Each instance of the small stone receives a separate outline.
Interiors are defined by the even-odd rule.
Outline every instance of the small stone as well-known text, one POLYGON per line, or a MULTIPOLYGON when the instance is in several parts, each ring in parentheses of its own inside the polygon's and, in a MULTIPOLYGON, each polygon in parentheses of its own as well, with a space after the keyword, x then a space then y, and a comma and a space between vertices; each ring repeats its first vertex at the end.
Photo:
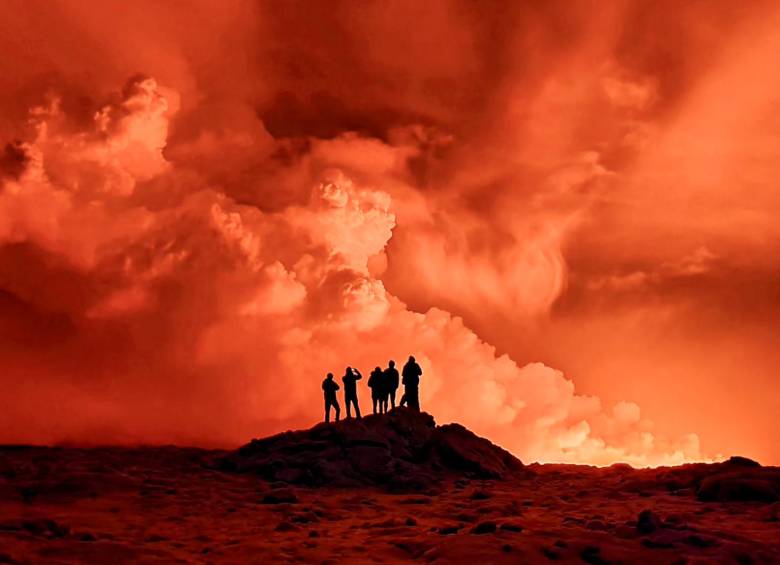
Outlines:
POLYGON ((715 539, 707 537, 703 537, 696 534, 692 534, 688 536, 683 540, 686 543, 695 547, 704 548, 713 546, 717 544, 717 542, 715 539))
POLYGON ((600 552, 600 547, 590 545, 583 548, 580 554, 581 559, 587 563, 594 565, 604 565, 608 563, 605 559, 601 557, 600 552))
POLYGON ((478 535, 482 535, 495 532, 497 528, 496 522, 486 521, 485 522, 481 522, 472 528, 471 533, 478 535))
POLYGON ((636 529, 639 533, 645 535, 653 532, 660 527, 661 523, 657 516, 649 509, 646 509, 641 511, 638 516, 636 529))
POLYGON ((634 538, 638 535, 637 532, 636 527, 625 525, 619 525, 615 530, 615 536, 622 539, 629 539, 634 538))
POLYGON ((300 528, 296 525, 286 521, 282 521, 275 527, 275 531, 280 532, 285 532, 298 531, 300 528))
POLYGON ((291 504, 298 503, 298 498, 294 491, 290 489, 274 489, 264 495, 261 501, 264 504, 278 504, 289 503, 291 504))
POLYGON ((414 519, 414 518, 408 517, 405 522, 406 526, 412 527, 413 526, 417 526, 418 524, 417 520, 414 519))

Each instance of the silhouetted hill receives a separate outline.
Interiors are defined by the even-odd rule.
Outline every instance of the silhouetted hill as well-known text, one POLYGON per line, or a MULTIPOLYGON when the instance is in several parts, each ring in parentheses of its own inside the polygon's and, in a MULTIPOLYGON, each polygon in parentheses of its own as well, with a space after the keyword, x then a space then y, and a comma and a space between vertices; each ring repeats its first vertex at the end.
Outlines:
POLYGON ((256 439, 222 459, 220 465, 223 470, 257 474, 264 479, 311 486, 329 485, 346 487, 350 486, 373 485, 395 490, 415 490, 429 488, 446 476, 492 479, 503 478, 522 469, 522 463, 511 454, 458 424, 436 425, 431 415, 400 408, 385 415, 374 415, 328 424, 321 423, 308 430, 287 432, 263 439, 256 439))

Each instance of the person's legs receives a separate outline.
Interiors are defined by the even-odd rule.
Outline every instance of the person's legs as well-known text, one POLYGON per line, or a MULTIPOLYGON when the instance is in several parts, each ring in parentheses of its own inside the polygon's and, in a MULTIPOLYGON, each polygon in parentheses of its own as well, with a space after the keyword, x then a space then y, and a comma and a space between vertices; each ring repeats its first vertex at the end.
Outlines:
POLYGON ((395 390, 391 390, 389 394, 391 407, 393 409, 395 409, 395 398, 396 392, 395 390))
POLYGON ((415 390, 408 393, 408 401, 409 407, 416 411, 420 411, 418 391, 415 390))
POLYGON ((399 402, 399 407, 401 407, 407 405, 408 401, 406 393, 404 393, 401 397, 401 398, 399 402))
POLYGON ((340 418, 340 407, 337 400, 333 400, 333 404, 335 411, 335 421, 338 422, 340 418))
POLYGON ((373 414, 377 414, 377 412, 378 398, 372 396, 373 410, 373 414))
POLYGON ((358 400, 356 396, 353 399, 353 400, 355 411, 356 418, 361 418, 361 415, 358 403, 358 400))
POLYGON ((346 407, 346 417, 347 419, 351 418, 350 406, 352 399, 348 395, 345 399, 346 407))
POLYGON ((330 421, 330 402, 327 400, 325 400, 325 421, 326 423, 330 421))

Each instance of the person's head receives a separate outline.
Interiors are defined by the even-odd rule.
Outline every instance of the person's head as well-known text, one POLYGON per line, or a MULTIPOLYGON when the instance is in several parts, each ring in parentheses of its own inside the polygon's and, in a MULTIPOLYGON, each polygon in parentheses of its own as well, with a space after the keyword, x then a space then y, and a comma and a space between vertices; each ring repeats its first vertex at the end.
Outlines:
POLYGON ((377 372, 381 372, 381 369, 378 365, 376 368, 375 366, 375 371, 377 372))
POLYGON ((346 369, 346 374, 351 375, 352 373, 352 369, 349 365, 346 369))
POLYGON ((414 356, 410 355, 409 358, 409 362, 415 362, 415 360, 414 356))
POLYGON ((333 378, 333 374, 329 372, 328 374, 327 372, 327 378, 328 380, 332 380, 333 378))
POLYGON ((395 364, 394 360, 390 360, 389 363, 389 367, 392 368, 396 365, 395 364))

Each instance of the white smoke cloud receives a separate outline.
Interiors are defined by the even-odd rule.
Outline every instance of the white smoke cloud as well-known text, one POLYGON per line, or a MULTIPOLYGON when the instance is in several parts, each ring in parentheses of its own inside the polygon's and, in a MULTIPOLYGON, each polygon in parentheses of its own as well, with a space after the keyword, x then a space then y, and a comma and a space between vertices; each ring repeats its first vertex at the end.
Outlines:
MULTIPOLYGON (((56 415, 40 413, 40 395, 21 385, 6 388, 21 409, 0 415, 1 441, 115 440, 174 441, 184 438, 235 442, 290 426, 306 426, 320 417, 319 379, 350 364, 368 372, 373 366, 414 353, 423 367, 422 405, 441 422, 458 421, 527 459, 604 463, 620 460, 642 465, 680 462, 701 457, 695 435, 670 442, 654 436, 636 404, 624 401, 606 410, 597 398, 577 395, 574 383, 558 370, 537 362, 522 367, 479 338, 461 319, 440 308, 416 313, 388 291, 373 263, 384 254, 405 211, 425 204, 392 182, 388 189, 363 185, 340 170, 327 170, 312 177, 309 201, 269 213, 236 201, 192 171, 179 170, 165 159, 164 151, 172 107, 155 81, 144 77, 130 83, 120 101, 97 112, 91 131, 67 132, 57 107, 34 113, 37 135, 25 145, 29 163, 21 177, 6 180, 0 193, 0 244, 31 244, 67 262, 89 285, 85 295, 66 303, 66 309, 88 350, 102 323, 122 328, 137 342, 120 350, 127 361, 112 368, 112 384, 95 388, 90 381, 92 357, 83 357, 78 378, 61 376, 51 367, 38 387, 67 391, 71 407, 56 415), (150 391, 165 410, 144 409, 150 391), (197 381, 186 383, 181 375, 197 375, 197 381)), ((433 223, 408 233, 404 245, 417 245, 419 262, 407 265, 409 280, 432 281, 430 269, 447 268, 453 293, 471 294, 474 307, 515 292, 512 305, 528 310, 552 302, 562 284, 561 231, 551 224, 534 230, 531 239, 517 239, 497 258, 447 240, 454 235, 466 238, 469 228, 433 223)), ((393 148, 373 139, 373 151, 360 166, 396 171, 399 166, 393 148)), ((353 137, 330 145, 331 152, 352 155, 353 137)), ((20 292, 28 303, 42 307, 39 295, 20 292)), ((25 266, 20 264, 17 288, 24 287, 25 266)))

